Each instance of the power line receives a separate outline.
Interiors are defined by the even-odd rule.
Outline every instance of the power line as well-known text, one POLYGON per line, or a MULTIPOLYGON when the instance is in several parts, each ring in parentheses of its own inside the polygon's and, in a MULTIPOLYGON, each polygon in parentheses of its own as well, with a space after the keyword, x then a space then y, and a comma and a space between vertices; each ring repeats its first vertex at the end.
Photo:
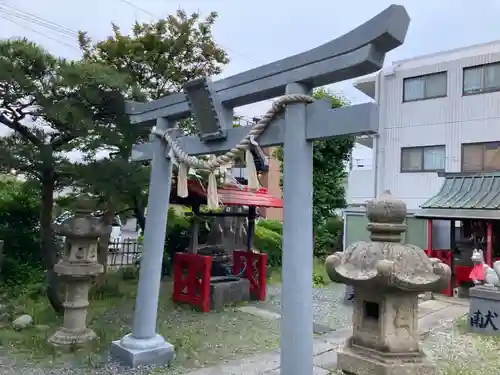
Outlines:
POLYGON ((34 14, 9 5, 4 3, 0 3, 0 12, 1 10, 0 18, 4 19, 23 28, 31 31, 46 38, 54 41, 60 44, 75 50, 80 51, 77 47, 59 39, 46 34, 26 24, 26 23, 44 28, 50 30, 59 36, 76 41, 78 34, 77 32, 66 27, 49 20, 47 20, 34 14))
MULTIPOLYGON (((144 13, 156 18, 160 17, 156 14, 133 3, 132 1, 128 0, 118 0, 123 3, 136 9, 143 12, 144 13)), ((243 58, 258 64, 262 64, 262 62, 256 60, 246 55, 234 50, 230 49, 226 47, 222 46, 225 49, 230 52, 243 58)), ((262 102, 272 102, 272 100, 268 99, 267 99, 262 102)))
MULTIPOLYGON (((158 18, 159 16, 146 9, 143 8, 133 3, 132 1, 128 0, 118 0, 127 5, 128 5, 153 17, 158 18)), ((228 48, 223 46, 223 48, 234 54, 253 62, 259 64, 262 63, 246 55, 234 50, 228 48)))
POLYGON ((58 39, 54 38, 35 29, 21 23, 20 23, 6 15, 0 15, 0 18, 4 19, 21 27, 31 31, 37 34, 49 39, 66 46, 75 50, 79 51, 80 50, 76 47, 58 39))
POLYGON ((140 7, 128 0, 119 0, 125 4, 130 6, 147 14, 153 17, 157 17, 158 16, 149 11, 141 7, 140 7))
POLYGON ((75 39, 78 35, 78 32, 67 27, 52 21, 45 19, 34 14, 4 3, 0 3, 0 10, 7 14, 12 16, 38 25, 52 30, 57 32, 65 36, 69 36, 75 39))

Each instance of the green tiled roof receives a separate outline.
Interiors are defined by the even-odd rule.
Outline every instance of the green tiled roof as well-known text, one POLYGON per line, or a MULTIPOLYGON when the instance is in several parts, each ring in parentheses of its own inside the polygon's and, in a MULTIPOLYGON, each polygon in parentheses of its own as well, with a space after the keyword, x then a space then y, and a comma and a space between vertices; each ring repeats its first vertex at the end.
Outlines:
POLYGON ((500 219, 500 173, 468 174, 451 174, 444 174, 445 180, 441 189, 436 195, 428 200, 421 206, 422 210, 418 214, 418 216, 449 218, 500 219))

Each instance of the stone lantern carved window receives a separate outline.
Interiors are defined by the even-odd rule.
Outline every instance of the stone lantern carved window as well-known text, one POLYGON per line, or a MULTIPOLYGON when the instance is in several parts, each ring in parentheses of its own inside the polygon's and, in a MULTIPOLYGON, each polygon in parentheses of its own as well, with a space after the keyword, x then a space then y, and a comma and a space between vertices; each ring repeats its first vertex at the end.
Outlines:
POLYGON ((374 302, 367 301, 363 301, 363 305, 364 317, 367 320, 375 321, 378 322, 380 317, 380 306, 378 303, 374 302))

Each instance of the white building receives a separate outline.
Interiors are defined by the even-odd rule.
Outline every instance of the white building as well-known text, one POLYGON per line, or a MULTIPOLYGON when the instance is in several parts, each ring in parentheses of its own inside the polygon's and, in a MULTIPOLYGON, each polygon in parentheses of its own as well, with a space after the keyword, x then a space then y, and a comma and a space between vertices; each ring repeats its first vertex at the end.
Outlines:
POLYGON ((373 148, 372 169, 353 168, 349 175, 348 203, 360 204, 388 189, 397 197, 405 201, 409 209, 416 209, 441 189, 442 181, 437 172, 465 172, 500 171, 500 41, 497 41, 395 62, 390 68, 373 76, 362 78, 354 86, 380 104, 380 130, 378 136, 358 140, 361 144, 373 148))

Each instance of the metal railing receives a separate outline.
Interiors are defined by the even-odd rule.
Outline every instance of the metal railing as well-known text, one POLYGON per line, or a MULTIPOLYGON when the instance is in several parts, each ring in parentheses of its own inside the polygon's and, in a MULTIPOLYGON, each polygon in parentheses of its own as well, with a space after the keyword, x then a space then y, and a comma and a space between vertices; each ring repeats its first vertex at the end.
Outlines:
POLYGON ((109 243, 108 260, 108 266, 129 266, 134 265, 139 256, 142 252, 142 244, 138 241, 134 239, 131 239, 123 241, 114 241, 109 243))

